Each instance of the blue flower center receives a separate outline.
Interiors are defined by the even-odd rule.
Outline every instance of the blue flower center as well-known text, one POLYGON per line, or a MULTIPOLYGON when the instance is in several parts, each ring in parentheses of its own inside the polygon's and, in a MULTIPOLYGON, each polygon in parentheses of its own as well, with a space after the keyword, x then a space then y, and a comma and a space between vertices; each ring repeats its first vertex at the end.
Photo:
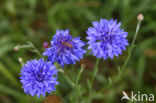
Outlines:
POLYGON ((109 35, 107 34, 104 35, 96 37, 96 42, 100 42, 101 41, 106 42, 110 40, 111 39, 113 38, 109 35))
POLYGON ((42 74, 42 70, 40 70, 38 74, 36 76, 36 80, 39 82, 43 82, 45 78, 46 77, 42 74))
POLYGON ((67 40, 64 38, 60 38, 62 39, 58 40, 58 44, 57 44, 59 49, 58 50, 57 49, 58 53, 64 52, 66 50, 71 50, 69 49, 73 48, 73 46, 70 42, 73 40, 71 39, 67 40))

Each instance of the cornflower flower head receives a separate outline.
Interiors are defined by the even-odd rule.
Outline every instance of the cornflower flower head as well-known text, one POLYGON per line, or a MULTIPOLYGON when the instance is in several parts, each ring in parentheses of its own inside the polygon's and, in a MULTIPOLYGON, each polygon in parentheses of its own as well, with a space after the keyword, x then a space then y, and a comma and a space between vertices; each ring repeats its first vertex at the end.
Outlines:
POLYGON ((51 63, 46 61, 44 63, 44 59, 42 58, 43 59, 36 60, 36 59, 29 61, 22 67, 20 75, 21 75, 20 80, 23 85, 24 92, 31 95, 32 96, 38 95, 37 96, 37 97, 41 97, 39 96, 41 95, 45 96, 46 94, 46 92, 51 93, 53 91, 55 91, 55 85, 58 85, 59 84, 57 80, 57 77, 54 77, 57 75, 57 71, 58 71, 51 63))
POLYGON ((83 49, 83 47, 85 44, 84 42, 80 40, 80 37, 73 38, 69 33, 69 30, 68 29, 64 30, 59 30, 59 28, 56 32, 56 33, 53 37, 52 41, 51 42, 51 47, 47 49, 46 50, 43 54, 43 55, 48 57, 47 60, 50 61, 52 62, 50 63, 54 63, 55 61, 63 67, 64 67, 64 64, 75 64, 76 59, 78 61, 83 58, 83 54, 87 52, 83 49))
POLYGON ((117 56, 117 58, 119 54, 122 54, 122 50, 126 50, 126 46, 130 45, 129 44, 127 39, 126 38, 128 34, 128 32, 125 32, 123 28, 122 30, 120 27, 121 25, 120 21, 118 24, 117 21, 117 20, 110 19, 112 20, 101 19, 100 22, 96 21, 92 22, 93 27, 89 27, 87 32, 86 30, 86 32, 88 36, 86 38, 88 41, 87 45, 88 44, 89 44, 88 49, 89 49, 93 50, 90 52, 94 54, 93 55, 99 58, 103 58, 105 61, 109 56, 112 60, 114 56, 117 56))

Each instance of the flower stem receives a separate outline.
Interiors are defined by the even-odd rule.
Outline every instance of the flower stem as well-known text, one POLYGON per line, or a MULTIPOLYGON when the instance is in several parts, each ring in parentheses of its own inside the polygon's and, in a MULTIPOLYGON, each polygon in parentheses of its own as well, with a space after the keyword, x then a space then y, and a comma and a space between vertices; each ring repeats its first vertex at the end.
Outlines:
POLYGON ((83 71, 84 71, 84 67, 81 66, 80 70, 79 71, 76 79, 76 83, 74 84, 78 85, 80 79, 83 71))
POLYGON ((99 57, 96 61, 95 65, 93 69, 93 73, 91 79, 89 91, 89 95, 88 102, 86 103, 91 103, 92 99, 92 92, 91 94, 92 90, 94 81, 96 76, 98 72, 98 67, 100 59, 99 57))
POLYGON ((137 24, 136 31, 132 41, 130 49, 128 51, 128 56, 123 65, 120 71, 120 74, 123 72, 129 61, 132 53, 132 51, 134 47, 135 41, 138 34, 138 32, 140 28, 141 20, 139 20, 137 24))
POLYGON ((32 42, 28 41, 26 42, 33 48, 33 52, 37 53, 40 57, 42 57, 41 53, 39 51, 32 42))
POLYGON ((80 103, 79 98, 80 100, 80 87, 79 82, 82 75, 83 70, 84 72, 84 67, 82 65, 76 77, 75 86, 74 84, 75 94, 75 102, 73 103, 80 103))
POLYGON ((98 73, 98 66, 100 59, 99 57, 96 61, 95 65, 93 71, 94 69, 91 80, 91 84, 93 87, 93 83, 97 73, 98 73))

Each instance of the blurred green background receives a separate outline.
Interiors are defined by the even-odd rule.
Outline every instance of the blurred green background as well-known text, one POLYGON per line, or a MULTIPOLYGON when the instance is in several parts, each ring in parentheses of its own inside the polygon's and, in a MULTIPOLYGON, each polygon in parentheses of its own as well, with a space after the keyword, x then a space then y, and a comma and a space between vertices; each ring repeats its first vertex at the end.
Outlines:
POLYGON ((150 94, 151 93, 156 94, 156 0, 87 0, 0 0, 0 103, 63 103, 75 103, 73 95, 75 95, 75 91, 68 81, 70 77, 74 81, 79 70, 80 65, 85 64, 86 67, 83 73, 83 77, 80 81, 80 86, 79 88, 80 94, 78 94, 79 103, 88 103, 84 100, 87 100, 89 96, 92 96, 92 103, 121 103, 122 92, 123 90, 129 93, 133 91, 150 94), (122 22, 122 27, 129 33, 128 38, 130 44, 135 32, 137 20, 136 18, 139 13, 144 13, 144 20, 141 25, 141 26, 132 55, 131 59, 126 68, 120 79, 107 88, 106 86, 110 83, 111 79, 107 78, 111 78, 118 73, 117 67, 122 65, 125 60, 127 56, 127 51, 123 51, 125 52, 119 58, 115 58, 112 60, 108 59, 107 61, 101 60, 99 66, 99 71, 94 82, 92 93, 88 95, 87 84, 89 82, 86 82, 92 73, 95 64, 96 58, 91 55, 87 54, 83 57, 85 58, 73 66, 66 66, 64 70, 65 72, 59 74, 59 78, 60 86, 57 87, 57 91, 53 93, 59 97, 52 96, 48 98, 52 99, 46 101, 43 97, 39 98, 28 96, 23 92, 22 85, 19 81, 19 75, 21 67, 22 67, 18 60, 19 56, 25 61, 35 58, 39 58, 36 54, 32 52, 28 49, 21 49, 18 51, 14 51, 14 47, 19 44, 22 45, 26 43, 26 41, 30 41, 40 50, 41 54, 44 50, 42 46, 44 41, 50 41, 57 28, 64 29, 66 28, 69 29, 73 37, 80 36, 86 43, 86 35, 85 31, 91 26, 92 21, 98 20, 99 22, 100 18, 111 19, 117 19, 122 22), (102 89, 105 90, 98 94, 98 91, 102 89), (68 75, 66 77, 62 75, 68 75), (61 102, 59 102, 61 98, 61 102))

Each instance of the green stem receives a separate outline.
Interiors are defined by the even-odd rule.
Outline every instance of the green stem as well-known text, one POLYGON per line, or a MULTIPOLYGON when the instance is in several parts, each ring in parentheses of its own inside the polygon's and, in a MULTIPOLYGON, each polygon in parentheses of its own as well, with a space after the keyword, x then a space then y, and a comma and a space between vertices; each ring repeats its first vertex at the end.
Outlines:
POLYGON ((100 59, 99 57, 96 61, 95 65, 93 71, 94 69, 93 74, 91 80, 91 86, 92 84, 91 88, 93 85, 93 83, 96 76, 98 72, 98 66, 100 59))
POLYGON ((39 51, 35 46, 34 44, 28 41, 26 42, 32 47, 34 52, 36 53, 41 57, 42 57, 41 53, 39 51))
POLYGON ((78 85, 78 83, 81 77, 83 70, 84 72, 84 67, 80 67, 82 68, 79 70, 76 80, 76 83, 74 84, 78 85))
POLYGON ((91 94, 92 90, 94 81, 96 76, 98 72, 98 67, 100 59, 99 57, 96 61, 95 65, 93 69, 94 69, 91 79, 91 81, 90 86, 91 84, 89 91, 89 95, 88 102, 86 103, 91 103, 92 99, 92 92, 91 94))
POLYGON ((123 72, 129 61, 132 53, 132 51, 134 47, 135 41, 138 34, 139 29, 140 27, 141 21, 138 21, 135 34, 132 41, 131 46, 128 52, 128 56, 123 65, 121 69, 120 74, 123 72))
POLYGON ((79 84, 78 84, 80 79, 82 75, 83 70, 84 72, 84 67, 82 65, 77 75, 74 87, 75 89, 75 103, 79 103, 79 99, 80 95, 79 96, 80 92, 79 84))

